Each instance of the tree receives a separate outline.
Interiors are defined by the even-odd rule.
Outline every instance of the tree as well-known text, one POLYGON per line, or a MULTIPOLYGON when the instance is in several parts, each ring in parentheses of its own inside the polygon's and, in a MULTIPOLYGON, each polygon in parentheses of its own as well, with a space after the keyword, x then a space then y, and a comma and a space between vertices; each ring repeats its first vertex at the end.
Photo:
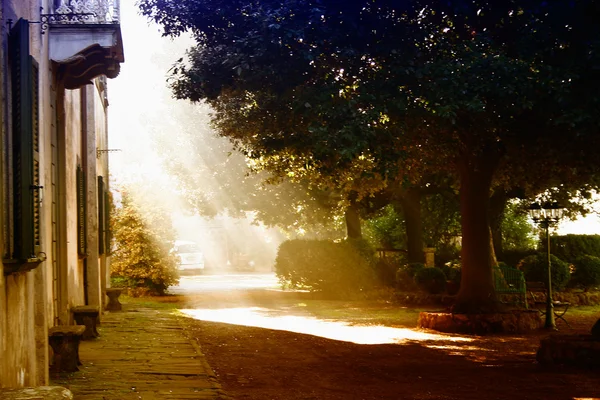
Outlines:
POLYGON ((431 173, 443 172, 454 176, 459 184, 462 236, 462 282, 455 309, 466 313, 497 310, 491 270, 492 256, 489 215, 489 199, 492 186, 527 187, 525 169, 541 172, 536 189, 556 187, 556 176, 592 177, 599 169, 592 150, 599 123, 599 10, 595 1, 451 1, 434 3, 423 1, 307 1, 200 1, 142 0, 141 11, 163 25, 168 35, 191 29, 199 43, 187 60, 176 66, 173 86, 176 97, 207 101, 216 108, 215 126, 250 157, 264 162, 276 171, 291 173, 318 171, 318 176, 330 176, 335 182, 353 182, 344 186, 364 196, 370 193, 360 186, 370 178, 378 190, 393 182, 417 181, 431 173), (366 160, 359 176, 347 173, 366 160))
POLYGON ((143 288, 142 293, 146 292, 150 294, 164 295, 167 288, 178 283, 179 277, 177 269, 178 261, 177 256, 171 251, 175 241, 175 232, 171 224, 169 215, 163 210, 147 202, 143 206, 135 200, 130 188, 122 191, 120 204, 113 208, 111 218, 111 231, 113 235, 114 243, 111 266, 111 277, 131 288, 137 293, 143 288))

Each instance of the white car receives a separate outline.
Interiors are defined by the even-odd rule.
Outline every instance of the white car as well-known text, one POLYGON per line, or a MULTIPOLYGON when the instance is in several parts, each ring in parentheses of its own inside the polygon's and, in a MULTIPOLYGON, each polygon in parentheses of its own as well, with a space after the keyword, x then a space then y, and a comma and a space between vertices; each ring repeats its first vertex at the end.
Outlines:
POLYGON ((204 256, 198 245, 194 242, 188 241, 176 241, 174 249, 175 253, 179 256, 180 263, 178 268, 180 272, 202 272, 205 267, 204 256))

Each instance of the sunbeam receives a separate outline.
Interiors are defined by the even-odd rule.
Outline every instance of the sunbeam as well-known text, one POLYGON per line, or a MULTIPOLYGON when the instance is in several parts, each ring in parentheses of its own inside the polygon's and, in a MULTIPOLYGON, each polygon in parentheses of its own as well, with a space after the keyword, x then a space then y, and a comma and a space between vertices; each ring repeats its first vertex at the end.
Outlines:
POLYGON ((247 308, 207 309, 188 309, 180 310, 185 314, 198 320, 217 322, 287 331, 318 336, 330 339, 361 344, 380 344, 401 343, 411 341, 436 341, 467 342, 473 340, 469 338, 428 333, 413 329, 388 327, 377 325, 368 326, 362 325, 351 325, 343 321, 323 320, 312 317, 288 315, 269 315, 273 311, 266 308, 254 307, 247 308))

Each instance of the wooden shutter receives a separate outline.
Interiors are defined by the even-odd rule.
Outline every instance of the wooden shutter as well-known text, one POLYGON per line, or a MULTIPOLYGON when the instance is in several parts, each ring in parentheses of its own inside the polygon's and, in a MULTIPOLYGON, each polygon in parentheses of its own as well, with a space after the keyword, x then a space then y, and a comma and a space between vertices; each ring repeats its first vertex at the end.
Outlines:
POLYGON ((98 176, 98 230, 98 234, 99 254, 101 255, 105 253, 105 225, 105 191, 104 184, 102 176, 98 176))
POLYGON ((87 218, 86 185, 86 175, 82 167, 78 165, 76 170, 77 194, 77 207, 78 213, 77 217, 78 233, 78 253, 81 258, 87 256, 87 218))
POLYGON ((108 190, 105 186, 104 201, 104 223, 105 241, 104 245, 106 254, 109 255, 111 251, 111 240, 110 217, 110 212, 111 204, 110 195, 108 190))
MULTIPOLYGON (((41 244, 40 213, 41 189, 39 175, 40 170, 39 155, 39 68, 37 63, 29 53, 29 24, 27 20, 20 19, 11 30, 9 40, 10 71, 12 94, 12 119, 13 129, 12 136, 13 176, 13 193, 14 247, 11 258, 18 263, 40 263, 39 257, 41 244)), ((20 270, 34 268, 38 264, 23 268, 17 268, 20 270)))

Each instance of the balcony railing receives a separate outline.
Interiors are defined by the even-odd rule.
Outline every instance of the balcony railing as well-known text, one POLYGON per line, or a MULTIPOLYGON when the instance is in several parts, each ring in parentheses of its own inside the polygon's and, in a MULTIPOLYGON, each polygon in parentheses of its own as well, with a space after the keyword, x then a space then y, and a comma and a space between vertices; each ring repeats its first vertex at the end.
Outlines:
POLYGON ((42 14, 42 29, 46 29, 50 25, 73 24, 119 24, 120 0, 55 0, 55 7, 50 14, 42 14))

